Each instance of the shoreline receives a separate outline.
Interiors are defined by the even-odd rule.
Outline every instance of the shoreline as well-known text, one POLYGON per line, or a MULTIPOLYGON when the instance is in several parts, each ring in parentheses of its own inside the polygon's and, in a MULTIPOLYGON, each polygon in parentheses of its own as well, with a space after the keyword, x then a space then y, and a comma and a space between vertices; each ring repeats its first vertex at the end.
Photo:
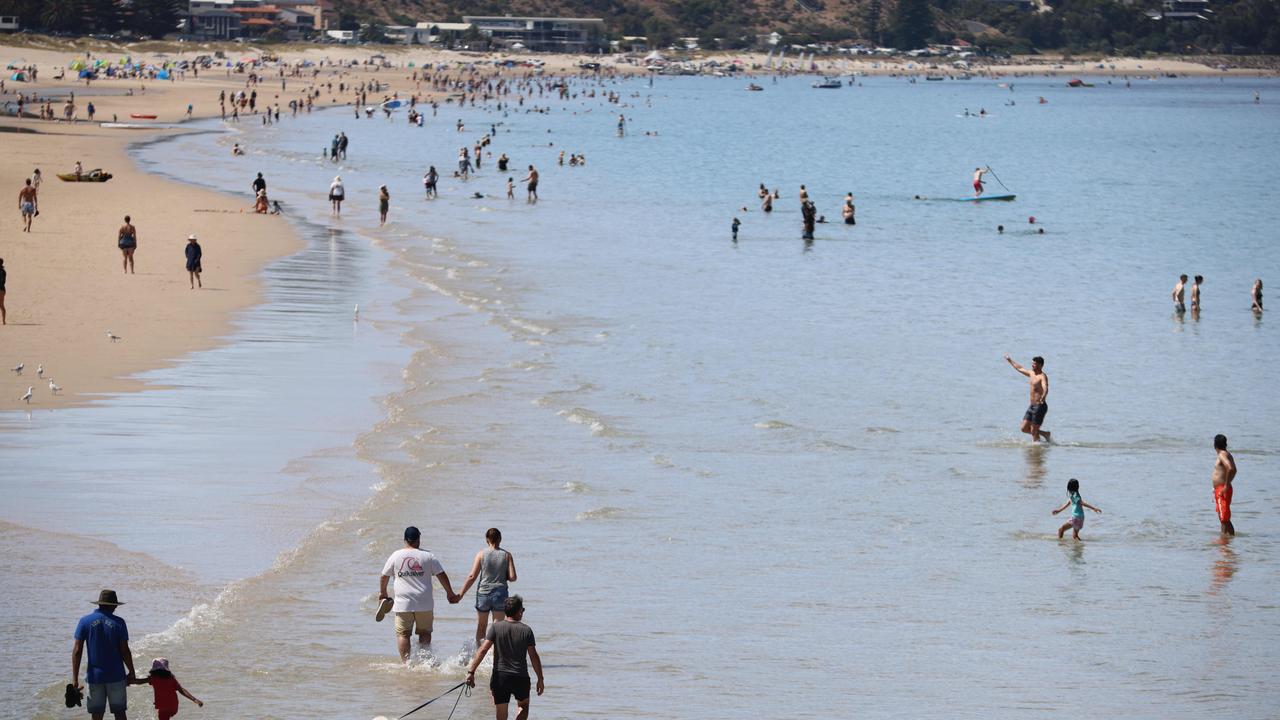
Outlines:
POLYGON ((168 133, 161 131, 115 136, 97 126, 61 126, 51 133, 40 127, 0 159, 0 179, 6 187, 16 188, 33 168, 40 168, 45 179, 40 190, 40 213, 28 235, 15 224, 1 253, 8 273, 7 291, 6 362, 27 365, 21 377, 9 370, 0 410, 61 408, 93 403, 102 396, 142 389, 149 384, 136 376, 146 371, 171 366, 191 353, 219 346, 232 330, 236 313, 262 301, 262 269, 271 261, 300 249, 305 241, 282 218, 242 213, 250 200, 189 186, 141 169, 133 154, 135 145, 162 140, 168 133), (134 275, 125 275, 113 235, 127 213, 139 231, 134 275), (196 234, 204 250, 204 289, 190 291, 182 253, 188 234, 196 234), (115 176, 107 183, 67 183, 55 176, 79 159, 87 169, 102 167, 115 176), (28 385, 36 388, 30 405, 18 401, 28 385), (55 396, 47 386, 51 377, 64 389, 55 396), (107 330, 123 338, 120 342, 108 342, 107 330), (40 364, 46 369, 42 380, 35 371, 40 364))

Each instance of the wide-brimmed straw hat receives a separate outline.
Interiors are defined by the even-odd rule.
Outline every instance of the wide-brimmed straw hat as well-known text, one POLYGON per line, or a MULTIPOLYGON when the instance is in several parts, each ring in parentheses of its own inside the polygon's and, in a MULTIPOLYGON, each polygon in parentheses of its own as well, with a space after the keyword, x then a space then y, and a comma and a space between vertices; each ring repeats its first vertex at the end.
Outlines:
POLYGON ((95 601, 90 601, 100 606, 119 606, 125 604, 118 601, 117 595, 114 590, 105 589, 100 591, 99 598, 95 601))
POLYGON ((190 234, 188 238, 186 238, 190 241, 197 241, 197 236, 194 234, 190 234))

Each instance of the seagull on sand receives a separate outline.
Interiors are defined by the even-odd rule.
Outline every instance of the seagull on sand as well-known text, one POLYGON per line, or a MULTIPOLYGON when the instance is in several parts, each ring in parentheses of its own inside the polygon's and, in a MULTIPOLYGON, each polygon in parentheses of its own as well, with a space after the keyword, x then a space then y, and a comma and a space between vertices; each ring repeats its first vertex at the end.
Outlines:
POLYGON ((43 374, 44 370, 42 364, 39 364, 37 370, 38 377, 39 377, 43 379, 43 374))
POLYGON ((24 362, 19 364, 12 368, 11 367, 11 371, 19 375, 21 375, 25 366, 24 362))
POLYGON ((112 333, 110 330, 106 330, 106 335, 110 342, 118 342, 122 338, 112 333))
POLYGON ((21 399, 22 400, 29 404, 33 393, 33 387, 29 386, 25 394, 21 399))
POLYGON ((60 386, 56 385, 51 377, 49 380, 49 389, 53 395, 57 395, 62 389, 60 386))

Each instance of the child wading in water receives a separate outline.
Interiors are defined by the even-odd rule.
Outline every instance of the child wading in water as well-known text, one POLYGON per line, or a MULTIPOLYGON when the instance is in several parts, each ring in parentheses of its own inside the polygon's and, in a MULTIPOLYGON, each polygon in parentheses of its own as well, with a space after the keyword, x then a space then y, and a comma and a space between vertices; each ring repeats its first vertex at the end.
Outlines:
POLYGON ((1062 539, 1066 530, 1071 527, 1073 533, 1073 540, 1080 540, 1080 532, 1084 523, 1084 507, 1101 514, 1101 510, 1083 501, 1079 492, 1079 482, 1075 479, 1070 479, 1067 485, 1069 500, 1060 507, 1051 512, 1054 516, 1071 506, 1071 520, 1060 527, 1058 531, 1058 538, 1062 539))
POLYGON ((154 696, 154 704, 159 720, 168 720, 176 715, 179 707, 178 693, 184 696, 202 708, 204 703, 183 688, 169 668, 169 661, 164 658, 156 658, 152 664, 148 678, 134 680, 132 684, 149 684, 153 688, 154 696))

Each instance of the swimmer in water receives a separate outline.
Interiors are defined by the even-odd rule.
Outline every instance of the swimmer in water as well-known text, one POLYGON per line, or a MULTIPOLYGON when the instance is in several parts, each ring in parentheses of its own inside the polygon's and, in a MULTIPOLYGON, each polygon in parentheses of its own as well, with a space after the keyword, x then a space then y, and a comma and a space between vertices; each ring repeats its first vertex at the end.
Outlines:
POLYGON ((1185 312, 1186 308, 1184 302, 1184 297, 1185 285, 1188 279, 1187 274, 1181 274, 1171 293, 1171 298, 1174 303, 1176 313, 1181 314, 1185 312))
POLYGON ((1263 312, 1263 283, 1260 278, 1255 280, 1251 292, 1251 297, 1252 303, 1251 308, 1255 313, 1259 313, 1263 312))

